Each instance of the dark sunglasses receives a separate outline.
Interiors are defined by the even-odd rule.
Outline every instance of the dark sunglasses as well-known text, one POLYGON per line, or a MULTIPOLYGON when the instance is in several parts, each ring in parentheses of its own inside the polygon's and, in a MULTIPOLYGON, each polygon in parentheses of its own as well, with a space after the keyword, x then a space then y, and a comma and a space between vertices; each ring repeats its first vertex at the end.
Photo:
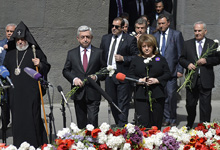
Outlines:
POLYGON ((13 33, 15 31, 10 30, 6 30, 6 32, 10 32, 13 33))
POLYGON ((112 23, 112 28, 116 27, 115 28, 117 29, 121 27, 122 26, 114 25, 112 23))

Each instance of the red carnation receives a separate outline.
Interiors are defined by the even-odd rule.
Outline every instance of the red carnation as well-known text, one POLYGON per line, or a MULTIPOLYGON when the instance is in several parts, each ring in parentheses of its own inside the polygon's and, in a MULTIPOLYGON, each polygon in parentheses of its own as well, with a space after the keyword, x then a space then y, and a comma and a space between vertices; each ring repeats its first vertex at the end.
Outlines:
POLYGON ((91 134, 93 138, 97 138, 99 132, 101 132, 101 130, 99 129, 94 129, 91 133, 91 134))
POLYGON ((216 129, 216 135, 220 136, 220 129, 216 129))
POLYGON ((120 129, 117 129, 114 133, 113 135, 116 136, 122 135, 120 134, 122 133, 120 129))
POLYGON ((108 150, 108 148, 106 144, 103 144, 99 146, 99 150, 108 150))
POLYGON ((163 133, 169 132, 171 128, 169 125, 168 127, 166 127, 163 131, 163 133))

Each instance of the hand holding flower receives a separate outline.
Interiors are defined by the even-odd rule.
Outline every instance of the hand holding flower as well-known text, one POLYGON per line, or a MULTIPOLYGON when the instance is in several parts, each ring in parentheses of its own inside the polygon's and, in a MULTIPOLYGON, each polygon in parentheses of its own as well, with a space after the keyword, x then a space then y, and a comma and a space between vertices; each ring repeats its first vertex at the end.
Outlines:
POLYGON ((200 59, 196 62, 198 66, 200 66, 206 64, 207 62, 205 58, 202 58, 200 59))
POLYGON ((146 77, 142 78, 139 78, 139 83, 136 84, 142 85, 146 84, 146 77))
POLYGON ((80 80, 82 79, 76 78, 74 80, 74 85, 76 86, 83 87, 84 83, 80 80))
POLYGON ((149 78, 147 82, 147 84, 148 86, 154 84, 158 84, 159 82, 157 78, 149 78))
POLYGON ((193 64, 191 62, 188 66, 188 69, 191 70, 195 70, 196 68, 197 67, 193 64))
POLYGON ((96 76, 97 77, 96 75, 89 75, 89 77, 93 79, 95 82, 97 80, 96 76))

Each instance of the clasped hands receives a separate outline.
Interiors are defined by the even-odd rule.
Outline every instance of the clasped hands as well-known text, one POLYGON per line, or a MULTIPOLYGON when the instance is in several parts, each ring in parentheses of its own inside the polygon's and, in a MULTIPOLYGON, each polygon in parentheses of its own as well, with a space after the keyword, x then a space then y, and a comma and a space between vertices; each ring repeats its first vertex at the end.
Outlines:
MULTIPOLYGON (((200 59, 196 62, 198 66, 200 66, 206 64, 207 62, 205 58, 202 58, 200 59)), ((187 68, 190 70, 195 70, 196 68, 196 66, 194 64, 190 63, 187 68)))
POLYGON ((145 85, 146 84, 148 86, 154 84, 158 84, 159 82, 157 78, 150 78, 146 80, 146 77, 142 78, 140 78, 139 81, 139 83, 137 84, 142 85, 140 84, 145 85))

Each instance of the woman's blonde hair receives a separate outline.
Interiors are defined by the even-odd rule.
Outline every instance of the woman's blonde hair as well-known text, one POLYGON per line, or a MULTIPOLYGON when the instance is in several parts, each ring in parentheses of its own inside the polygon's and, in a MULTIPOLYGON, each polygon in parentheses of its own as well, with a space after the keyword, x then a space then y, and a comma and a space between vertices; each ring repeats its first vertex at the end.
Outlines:
POLYGON ((143 54, 142 47, 143 43, 147 43, 148 46, 152 46, 153 48, 153 54, 155 54, 155 55, 159 53, 157 49, 157 43, 156 39, 153 35, 149 34, 142 34, 139 39, 138 41, 138 45, 137 43, 138 47, 140 53, 139 56, 143 56, 143 54))

